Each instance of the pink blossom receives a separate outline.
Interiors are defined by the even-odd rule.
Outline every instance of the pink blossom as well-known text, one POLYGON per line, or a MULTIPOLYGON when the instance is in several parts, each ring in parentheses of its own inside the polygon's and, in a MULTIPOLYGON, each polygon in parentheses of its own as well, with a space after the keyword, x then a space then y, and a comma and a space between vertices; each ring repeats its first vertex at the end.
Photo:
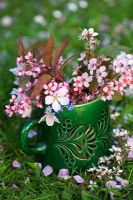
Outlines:
POLYGON ((92 95, 84 95, 86 96, 82 96, 84 97, 82 98, 84 102, 85 103, 86 103, 92 100, 93 98, 94 100, 94 96, 92 95))
POLYGON ((42 102, 38 101, 37 104, 38 109, 39 108, 43 108, 43 106, 42 102))
POLYGON ((15 168, 21 168, 21 164, 16 160, 15 159, 12 163, 12 166, 15 168))
POLYGON ((25 84, 27 85, 25 85, 27 89, 28 90, 33 89, 34 85, 33 83, 29 81, 29 82, 25 84))
POLYGON ((69 89, 69 83, 65 82, 62 82, 58 84, 58 87, 61 88, 64 86, 68 89, 69 89))
POLYGON ((87 72, 84 72, 82 75, 82 79, 84 87, 87 87, 88 88, 90 84, 90 83, 92 80, 92 76, 89 76, 87 72))
POLYGON ((12 108, 10 105, 7 105, 5 106, 6 110, 5 110, 9 117, 12 117, 13 113, 12 108))
POLYGON ((110 100, 111 100, 114 93, 114 83, 113 82, 109 82, 111 83, 107 83, 109 84, 103 88, 103 93, 101 94, 101 98, 103 101, 110 100))
POLYGON ((44 91, 45 89, 44 94, 47 95, 49 94, 52 95, 54 94, 54 91, 56 91, 58 87, 58 83, 57 83, 53 81, 51 81, 48 85, 46 84, 43 85, 44 91))
POLYGON ((95 71, 98 65, 97 59, 95 58, 93 58, 89 60, 88 67, 88 71, 89 69, 91 76, 94 72, 94 69, 95 71))
POLYGON ((106 71, 106 67, 104 66, 102 66, 96 70, 96 75, 98 83, 101 83, 104 77, 105 78, 108 74, 106 71))
POLYGON ((116 84, 115 89, 116 90, 122 93, 122 95, 125 88, 127 85, 126 81, 121 78, 117 81, 115 81, 115 86, 116 84))
POLYGON ((78 77, 74 77, 73 81, 74 79, 74 85, 73 83, 74 89, 74 91, 81 91, 83 86, 83 80, 82 76, 76 76, 78 77))
POLYGON ((122 53, 118 55, 114 60, 113 65, 114 70, 115 68, 116 73, 120 73, 120 74, 124 72, 126 72, 128 64, 128 60, 127 55, 125 52, 120 52, 122 53))
POLYGON ((43 172, 44 176, 48 176, 52 174, 53 173, 53 169, 50 165, 46 165, 48 166, 45 166, 42 172, 43 172))
POLYGON ((17 57, 16 62, 18 66, 24 66, 24 62, 22 56, 21 57, 17 57))
POLYGON ((28 53, 25 57, 26 60, 31 61, 32 61, 33 57, 32 53, 30 52, 28 52, 28 53))

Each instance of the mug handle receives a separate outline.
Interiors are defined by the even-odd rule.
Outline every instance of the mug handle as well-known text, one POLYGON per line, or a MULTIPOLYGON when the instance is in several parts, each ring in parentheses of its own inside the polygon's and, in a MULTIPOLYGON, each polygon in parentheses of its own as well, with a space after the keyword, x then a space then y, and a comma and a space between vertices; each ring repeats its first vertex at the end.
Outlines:
POLYGON ((39 143, 34 145, 30 145, 28 142, 28 134, 30 130, 31 129, 35 126, 39 125, 38 124, 38 121, 36 120, 29 120, 24 126, 20 134, 19 139, 19 145, 22 150, 23 151, 28 154, 41 153, 43 153, 43 155, 46 151, 47 147, 45 143, 39 143))

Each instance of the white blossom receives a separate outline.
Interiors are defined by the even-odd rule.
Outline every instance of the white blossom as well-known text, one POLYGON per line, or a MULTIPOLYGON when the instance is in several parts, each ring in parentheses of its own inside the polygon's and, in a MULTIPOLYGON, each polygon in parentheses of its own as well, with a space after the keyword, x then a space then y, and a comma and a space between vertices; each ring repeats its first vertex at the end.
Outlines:
POLYGON ((84 9, 88 7, 88 2, 84 0, 80 0, 79 2, 79 6, 84 9))
POLYGON ((50 105, 51 104, 54 111, 57 112, 58 112, 62 109, 61 106, 65 106, 68 105, 70 100, 69 99, 67 95, 68 91, 67 87, 63 86, 63 87, 56 91, 55 91, 53 95, 49 95, 45 97, 45 101, 46 105, 50 105))
POLYGON ((34 15, 33 21, 38 24, 44 25, 48 24, 47 23, 45 19, 42 15, 36 15, 35 17, 34 15))
POLYGON ((71 12, 76 12, 78 8, 77 4, 73 3, 74 2, 69 2, 67 5, 68 10, 73 11, 71 12))
POLYGON ((46 114, 42 117, 41 118, 39 121, 39 123, 44 122, 42 121, 46 121, 46 124, 49 126, 53 126, 54 124, 54 122, 60 123, 57 117, 56 118, 54 111, 53 113, 51 107, 47 107, 45 113, 46 114))
POLYGON ((1 24, 6 27, 10 26, 13 22, 12 18, 9 16, 4 16, 1 20, 1 24))
POLYGON ((59 10, 54 10, 53 13, 52 13, 55 18, 60 19, 62 16, 62 12, 59 10))

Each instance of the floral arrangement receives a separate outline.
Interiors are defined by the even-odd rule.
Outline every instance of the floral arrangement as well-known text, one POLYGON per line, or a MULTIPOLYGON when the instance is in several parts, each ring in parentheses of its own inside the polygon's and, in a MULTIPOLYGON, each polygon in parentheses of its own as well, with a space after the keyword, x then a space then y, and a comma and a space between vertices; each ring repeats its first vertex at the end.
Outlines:
POLYGON ((46 43, 42 42, 32 44, 26 53, 23 44, 21 37, 19 40, 17 63, 17 67, 10 70, 16 77, 15 82, 18 88, 14 88, 11 92, 12 96, 10 100, 10 104, 6 106, 6 113, 11 117, 15 114, 19 114, 23 118, 31 116, 32 111, 36 108, 43 109, 44 113, 39 120, 39 122, 46 121, 47 126, 52 126, 55 122, 59 123, 56 113, 63 111, 64 106, 69 110, 73 109, 74 105, 87 103, 100 98, 104 101, 109 100, 120 101, 128 88, 133 88, 133 55, 122 52, 113 59, 111 55, 107 56, 101 55, 96 55, 96 50, 100 44, 99 40, 95 38, 99 35, 92 27, 88 29, 84 29, 79 37, 80 41, 85 41, 85 50, 80 55, 78 59, 77 65, 74 69, 72 76, 68 79, 64 78, 63 70, 67 63, 72 58, 63 59, 62 55, 69 42, 68 38, 56 49, 54 51, 54 37, 51 35, 46 43))

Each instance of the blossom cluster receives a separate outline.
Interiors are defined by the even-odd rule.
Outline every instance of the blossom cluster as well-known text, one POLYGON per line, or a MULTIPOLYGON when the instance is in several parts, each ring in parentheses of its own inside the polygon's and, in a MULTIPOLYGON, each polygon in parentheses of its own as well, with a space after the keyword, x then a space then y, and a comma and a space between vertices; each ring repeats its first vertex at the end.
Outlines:
MULTIPOLYGON (((95 182, 95 185, 97 185, 99 181, 97 180, 99 179, 103 181, 104 181, 105 185, 109 190, 110 192, 110 188, 118 189, 119 190, 127 186, 128 186, 128 182, 126 179, 122 178, 123 174, 123 164, 128 161, 133 160, 133 137, 129 135, 128 131, 122 128, 115 128, 117 129, 113 129, 113 135, 115 139, 115 145, 114 145, 108 150, 112 153, 111 154, 110 156, 106 156, 100 157, 98 162, 98 166, 95 166, 88 169, 88 173, 92 173, 93 175, 93 180, 91 181, 95 182)), ((112 198, 113 200, 113 194, 111 191, 110 195, 112 198)), ((92 190, 94 188, 88 187, 92 190)))
MULTIPOLYGON (((26 53, 22 53, 22 41, 20 44, 20 51, 16 61, 17 67, 9 70, 16 76, 14 83, 17 85, 17 88, 13 88, 9 105, 6 105, 6 112, 11 118, 14 114, 21 115, 23 118, 31 116, 32 112, 35 108, 42 109, 44 113, 40 118, 38 122, 46 121, 48 126, 53 126, 55 122, 60 123, 56 116, 57 113, 63 111, 64 106, 69 110, 73 109, 75 104, 83 104, 94 100, 100 98, 104 101, 109 100, 121 100, 121 97, 125 94, 127 89, 133 89, 133 55, 122 52, 113 59, 111 55, 107 56, 102 55, 97 57, 94 53, 95 49, 99 46, 100 42, 96 38, 99 34, 92 28, 84 29, 79 37, 80 41, 85 41, 87 45, 84 51, 80 55, 78 59, 78 64, 75 68, 72 75, 69 79, 66 80, 62 70, 68 59, 64 60, 60 53, 60 49, 64 49, 67 45, 67 41, 65 41, 60 48, 55 51, 53 55, 50 52, 50 48, 55 44, 51 35, 46 44, 47 48, 44 53, 42 51, 42 46, 37 44, 32 46, 31 51, 26 53)), ((115 118, 116 116, 111 116, 115 118)))

